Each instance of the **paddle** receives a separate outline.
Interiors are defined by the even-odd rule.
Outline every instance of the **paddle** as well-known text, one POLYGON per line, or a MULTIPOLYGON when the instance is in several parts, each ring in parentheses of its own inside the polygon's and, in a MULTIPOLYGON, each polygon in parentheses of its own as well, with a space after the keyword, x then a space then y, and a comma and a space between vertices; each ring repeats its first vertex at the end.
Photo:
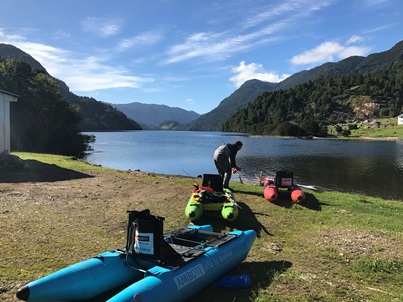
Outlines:
POLYGON ((307 185, 297 184, 298 187, 299 185, 299 187, 314 191, 318 192, 320 193, 324 191, 324 190, 313 185, 307 185))
POLYGON ((229 199, 230 199, 232 203, 240 209, 242 210, 242 207, 239 205, 237 203, 234 198, 233 199, 230 193, 228 193, 225 189, 224 192, 229 199))

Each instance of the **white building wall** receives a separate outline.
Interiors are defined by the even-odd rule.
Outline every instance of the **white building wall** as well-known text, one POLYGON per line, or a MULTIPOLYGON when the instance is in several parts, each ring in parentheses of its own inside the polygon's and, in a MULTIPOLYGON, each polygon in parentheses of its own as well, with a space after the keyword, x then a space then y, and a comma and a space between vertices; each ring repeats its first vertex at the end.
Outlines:
POLYGON ((10 102, 17 102, 17 96, 0 90, 0 154, 6 151, 10 151, 10 102))

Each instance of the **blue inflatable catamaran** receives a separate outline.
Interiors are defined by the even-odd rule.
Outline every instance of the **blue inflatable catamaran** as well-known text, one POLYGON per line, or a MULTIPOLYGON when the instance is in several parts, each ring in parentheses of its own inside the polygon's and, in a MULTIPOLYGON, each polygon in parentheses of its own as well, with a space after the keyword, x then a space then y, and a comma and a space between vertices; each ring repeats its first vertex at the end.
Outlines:
POLYGON ((160 301, 173 302, 184 301, 223 275, 244 260, 249 252, 257 234, 252 230, 223 233, 215 233, 210 225, 190 226, 163 234, 163 218, 149 214, 149 210, 144 211, 129 211, 129 218, 126 247, 102 253, 93 258, 77 263, 44 277, 29 283, 18 290, 16 295, 20 300, 36 302, 57 301, 102 301, 117 302, 132 301, 151 302, 160 301))

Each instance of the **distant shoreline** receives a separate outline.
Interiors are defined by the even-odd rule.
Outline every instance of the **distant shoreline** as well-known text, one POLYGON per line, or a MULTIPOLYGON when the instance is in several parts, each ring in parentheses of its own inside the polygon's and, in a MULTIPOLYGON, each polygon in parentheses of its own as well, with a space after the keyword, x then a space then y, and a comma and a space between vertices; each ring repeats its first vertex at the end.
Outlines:
POLYGON ((399 137, 361 137, 361 139, 366 140, 381 140, 392 141, 396 141, 400 139, 399 137))
POLYGON ((317 137, 315 136, 311 138, 321 140, 319 139, 339 140, 337 139, 346 140, 369 140, 388 141, 394 141, 403 140, 402 138, 396 137, 371 137, 357 136, 339 137, 334 136, 332 137, 317 137))

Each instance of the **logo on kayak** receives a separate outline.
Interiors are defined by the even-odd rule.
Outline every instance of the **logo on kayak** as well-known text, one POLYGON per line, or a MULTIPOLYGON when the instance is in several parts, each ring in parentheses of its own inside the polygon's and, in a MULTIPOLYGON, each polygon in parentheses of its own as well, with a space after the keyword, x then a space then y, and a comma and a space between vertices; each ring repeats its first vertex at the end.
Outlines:
POLYGON ((202 276, 205 275, 205 271, 202 265, 200 264, 196 266, 173 278, 176 284, 178 289, 180 289, 196 280, 202 276))

